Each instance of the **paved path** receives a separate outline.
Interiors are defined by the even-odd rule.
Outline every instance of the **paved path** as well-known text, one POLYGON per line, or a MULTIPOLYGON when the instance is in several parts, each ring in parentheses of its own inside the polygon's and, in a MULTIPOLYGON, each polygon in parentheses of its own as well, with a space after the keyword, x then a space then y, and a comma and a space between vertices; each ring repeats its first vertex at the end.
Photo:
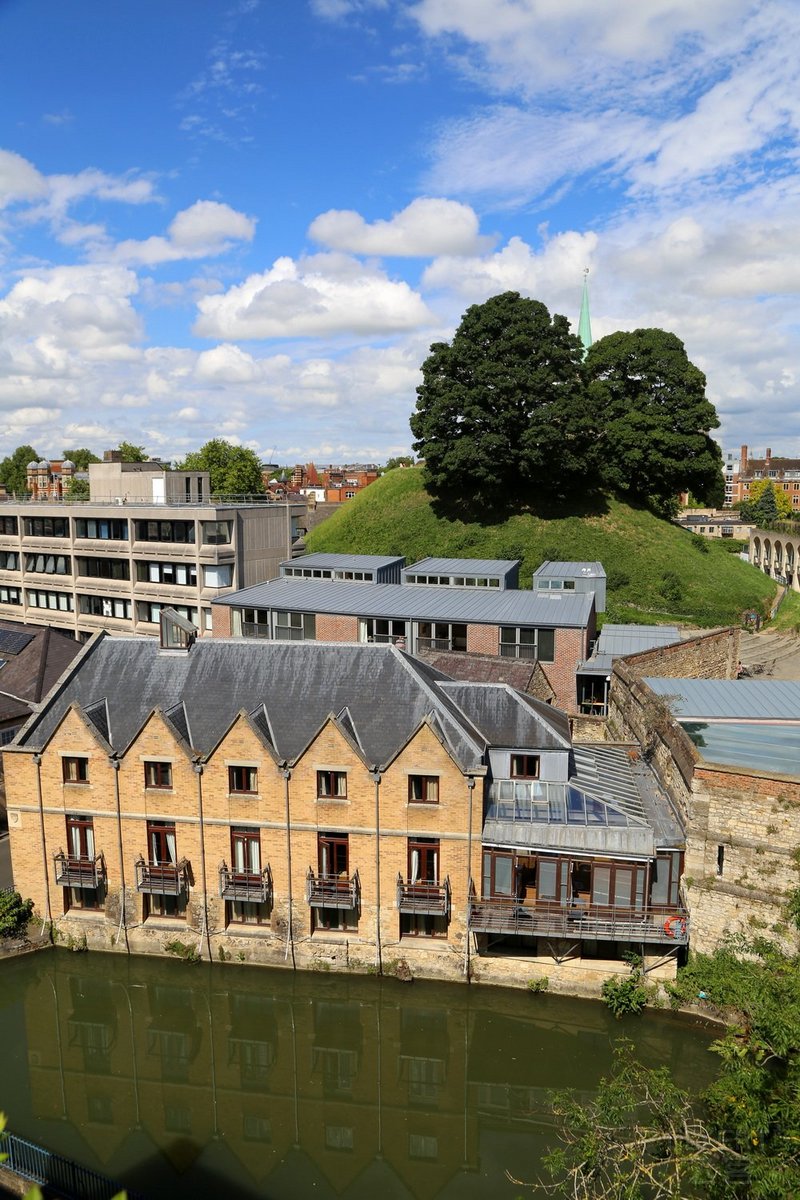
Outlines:
POLYGON ((11 887, 13 883, 11 868, 10 847, 9 839, 7 834, 0 836, 0 888, 7 887, 11 887))

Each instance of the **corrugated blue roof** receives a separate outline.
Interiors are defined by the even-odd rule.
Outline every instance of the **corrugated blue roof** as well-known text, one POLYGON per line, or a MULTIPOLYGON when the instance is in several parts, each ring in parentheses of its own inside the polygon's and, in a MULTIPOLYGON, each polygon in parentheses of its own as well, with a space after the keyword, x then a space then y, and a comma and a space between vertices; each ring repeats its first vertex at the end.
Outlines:
POLYGON ((213 603, 238 608, 242 607, 288 611, 409 620, 584 628, 588 624, 594 601, 593 594, 542 594, 529 591, 420 587, 398 584, 376 584, 368 588, 340 581, 277 579, 255 585, 217 599, 213 603))

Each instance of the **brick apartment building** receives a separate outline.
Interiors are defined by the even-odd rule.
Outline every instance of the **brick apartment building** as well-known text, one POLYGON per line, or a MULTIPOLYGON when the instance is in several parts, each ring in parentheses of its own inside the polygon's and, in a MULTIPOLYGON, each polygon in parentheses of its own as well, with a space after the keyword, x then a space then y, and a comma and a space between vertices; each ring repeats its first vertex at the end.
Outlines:
POLYGON ((477 959, 481 978, 506 980, 508 954, 556 964, 563 953, 594 971, 597 956, 613 960, 632 942, 657 958, 687 937, 677 894, 684 836, 645 764, 621 746, 572 746, 565 715, 506 686, 453 681, 391 645, 330 645, 209 639, 168 651, 154 639, 97 635, 4 754, 14 883, 60 933, 107 950, 163 953, 168 942, 187 937, 211 960, 232 952, 263 963, 371 971, 402 955, 415 973, 460 978, 477 959))
MULTIPOLYGON (((253 637, 289 641, 313 640, 331 642, 392 642, 414 654, 459 652, 525 659, 539 664, 557 706, 568 712, 577 711, 576 669, 588 657, 596 628, 594 593, 549 592, 545 593, 490 586, 491 573, 485 571, 479 577, 484 586, 427 585, 416 583, 382 583, 367 579, 347 581, 328 572, 369 574, 368 558, 377 566, 390 561, 376 556, 329 555, 301 557, 281 567, 283 577, 217 598, 211 608, 214 636, 253 637), (297 574, 306 570, 312 571, 311 577, 297 574)), ((462 574, 437 574, 441 580, 464 577, 464 560, 453 560, 462 574)))
MULTIPOLYGON (((748 445, 742 445, 740 455, 738 476, 734 476, 731 481, 730 492, 732 504, 748 499, 752 483, 763 480, 769 480, 776 490, 781 490, 789 495, 793 509, 800 511, 800 458, 773 457, 771 449, 767 448, 764 457, 750 457, 748 445)), ((728 504, 726 488, 726 505, 728 504)))

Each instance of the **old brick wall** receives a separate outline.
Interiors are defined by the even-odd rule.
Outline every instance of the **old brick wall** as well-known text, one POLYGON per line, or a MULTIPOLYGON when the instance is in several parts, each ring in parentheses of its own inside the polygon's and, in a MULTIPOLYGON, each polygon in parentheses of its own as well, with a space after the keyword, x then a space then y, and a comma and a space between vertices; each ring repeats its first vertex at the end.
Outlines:
POLYGON ((631 672, 638 677, 659 677, 709 679, 736 679, 739 658, 740 628, 729 627, 693 637, 670 646, 654 648, 625 658, 625 662, 631 672))
POLYGON ((211 608, 212 618, 212 637, 230 637, 232 630, 232 609, 228 606, 216 604, 212 604, 211 608))

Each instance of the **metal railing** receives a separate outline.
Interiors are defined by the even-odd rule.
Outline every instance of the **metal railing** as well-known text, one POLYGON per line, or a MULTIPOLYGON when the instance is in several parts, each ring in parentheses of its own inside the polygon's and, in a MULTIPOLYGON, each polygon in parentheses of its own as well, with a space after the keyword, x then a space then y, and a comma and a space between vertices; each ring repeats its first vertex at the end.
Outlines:
POLYGON ((260 638, 269 640, 271 637, 271 633, 269 625, 253 622, 242 622, 242 636, 248 638, 260 638))
POLYGON ((422 880, 413 881, 405 880, 398 872, 397 883, 397 909, 402 913, 442 916, 449 918, 451 907, 451 892, 449 876, 441 883, 422 880))
POLYGON ((271 908, 273 899, 273 885, 270 865, 269 864, 260 872, 231 871, 223 861, 219 870, 220 897, 226 900, 265 904, 271 908))
MULTIPOLYGON (((123 1190, 123 1185, 86 1167, 12 1133, 6 1133, 0 1142, 0 1152, 8 1156, 0 1165, 0 1170, 5 1169, 48 1189, 48 1193, 62 1197, 66 1200, 109 1200, 123 1190)), ((127 1188, 128 1200, 144 1200, 142 1194, 127 1188)))
POLYGON ((358 909, 360 900, 360 882, 357 870, 351 877, 319 873, 317 874, 309 867, 306 879, 306 900, 311 907, 321 907, 337 909, 358 909))
POLYGON ((136 878, 136 888, 139 893, 166 895, 178 895, 188 892, 188 862, 185 858, 176 864, 152 864, 147 862, 141 856, 135 862, 136 878))
POLYGON ((70 856, 60 850, 54 855, 55 879, 57 886, 87 889, 97 889, 105 875, 105 864, 102 852, 93 857, 83 856, 70 856))
POLYGON ((469 907, 469 927, 472 932, 508 935, 554 937, 575 940, 603 940, 639 943, 686 944, 689 939, 689 924, 687 911, 678 907, 656 911, 652 909, 615 908, 586 904, 564 905, 554 902, 539 901, 529 904, 513 899, 478 900, 472 897, 469 907))

